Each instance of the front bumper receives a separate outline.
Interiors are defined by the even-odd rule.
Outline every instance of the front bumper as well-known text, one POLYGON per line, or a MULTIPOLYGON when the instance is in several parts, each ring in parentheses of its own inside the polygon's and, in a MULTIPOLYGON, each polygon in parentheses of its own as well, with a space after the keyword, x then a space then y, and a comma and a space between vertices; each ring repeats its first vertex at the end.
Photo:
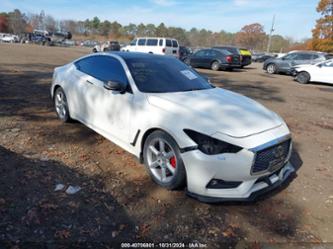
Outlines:
POLYGON ((284 142, 290 141, 290 134, 288 128, 284 125, 252 136, 241 138, 235 138, 234 141, 230 140, 226 140, 226 135, 219 133, 214 134, 215 138, 235 144, 245 148, 237 153, 229 153, 214 155, 207 155, 198 150, 194 150, 182 153, 182 158, 186 169, 187 179, 187 188, 189 195, 202 200, 217 199, 220 201, 231 200, 251 200, 261 191, 267 188, 267 192, 272 189, 271 185, 279 184, 276 182, 284 182, 289 175, 296 170, 289 161, 292 148, 291 144, 285 149, 286 157, 281 161, 274 162, 279 158, 274 150, 270 155, 271 148, 283 147, 284 142), (261 161, 263 155, 265 161, 267 157, 269 167, 257 170, 259 165, 257 159, 261 161), (215 180, 222 184, 217 186, 211 182, 215 180), (270 177, 270 181, 260 181, 265 177, 270 177), (274 157, 269 156, 274 154, 274 157))
POLYGON ((268 176, 260 177, 256 181, 252 186, 247 192, 248 196, 246 197, 219 197, 205 196, 187 191, 187 194, 191 197, 203 202, 208 203, 232 202, 234 201, 247 202, 255 201, 258 198, 272 191, 277 189, 290 182, 296 174, 295 173, 296 171, 289 161, 283 168, 276 172, 268 176))

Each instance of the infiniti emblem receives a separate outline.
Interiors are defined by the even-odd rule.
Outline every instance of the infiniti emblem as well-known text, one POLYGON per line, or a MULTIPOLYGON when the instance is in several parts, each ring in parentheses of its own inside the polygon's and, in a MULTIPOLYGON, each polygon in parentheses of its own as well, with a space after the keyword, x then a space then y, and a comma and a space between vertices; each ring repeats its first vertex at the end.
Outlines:
POLYGON ((284 154, 284 149, 282 145, 279 146, 273 150, 273 154, 275 158, 279 158, 283 156, 284 154))

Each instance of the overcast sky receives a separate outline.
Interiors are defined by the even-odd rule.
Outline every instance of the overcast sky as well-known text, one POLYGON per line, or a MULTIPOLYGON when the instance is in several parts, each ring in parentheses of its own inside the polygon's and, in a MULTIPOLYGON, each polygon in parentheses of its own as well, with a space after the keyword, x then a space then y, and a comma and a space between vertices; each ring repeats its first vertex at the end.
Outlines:
POLYGON ((123 26, 131 22, 137 24, 142 23, 146 24, 149 23, 158 24, 163 22, 168 26, 175 26, 190 29, 193 27, 200 28, 205 28, 214 31, 218 31, 223 30, 231 32, 238 32, 244 25, 256 22, 263 24, 268 34, 271 24, 273 15, 276 15, 276 29, 275 33, 292 37, 298 40, 311 37, 311 31, 315 24, 316 19, 320 16, 315 10, 319 0, 124 0, 120 1, 110 0, 97 0, 93 1, 77 0, 1 0, 0 7, 0 11, 10 11, 17 8, 26 13, 40 13, 41 10, 57 19, 68 19, 83 20, 97 16, 102 20, 119 21, 123 26))

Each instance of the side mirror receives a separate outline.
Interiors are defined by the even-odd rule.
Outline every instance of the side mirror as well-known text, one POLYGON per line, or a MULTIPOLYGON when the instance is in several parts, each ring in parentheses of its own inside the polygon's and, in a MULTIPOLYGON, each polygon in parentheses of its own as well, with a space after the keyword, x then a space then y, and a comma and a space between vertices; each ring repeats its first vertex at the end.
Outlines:
POLYGON ((108 81, 104 83, 104 88, 108 90, 116 91, 122 93, 124 93, 127 87, 127 83, 122 82, 118 81, 108 81))
POLYGON ((322 64, 318 64, 317 67, 321 68, 323 65, 322 64))

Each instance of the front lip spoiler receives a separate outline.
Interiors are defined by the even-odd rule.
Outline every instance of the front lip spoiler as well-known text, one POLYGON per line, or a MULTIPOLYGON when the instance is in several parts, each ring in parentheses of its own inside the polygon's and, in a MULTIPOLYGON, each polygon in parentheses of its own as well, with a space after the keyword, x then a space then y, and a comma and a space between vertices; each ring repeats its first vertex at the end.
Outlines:
POLYGON ((236 202, 253 202, 257 200, 260 197, 264 199, 268 193, 274 190, 278 190, 287 187, 292 180, 297 177, 296 171, 294 170, 292 171, 287 171, 282 180, 279 180, 273 184, 265 188, 264 188, 252 193, 249 197, 245 198, 234 198, 214 197, 204 196, 193 193, 187 191, 186 194, 191 197, 205 203, 215 203, 236 202))

